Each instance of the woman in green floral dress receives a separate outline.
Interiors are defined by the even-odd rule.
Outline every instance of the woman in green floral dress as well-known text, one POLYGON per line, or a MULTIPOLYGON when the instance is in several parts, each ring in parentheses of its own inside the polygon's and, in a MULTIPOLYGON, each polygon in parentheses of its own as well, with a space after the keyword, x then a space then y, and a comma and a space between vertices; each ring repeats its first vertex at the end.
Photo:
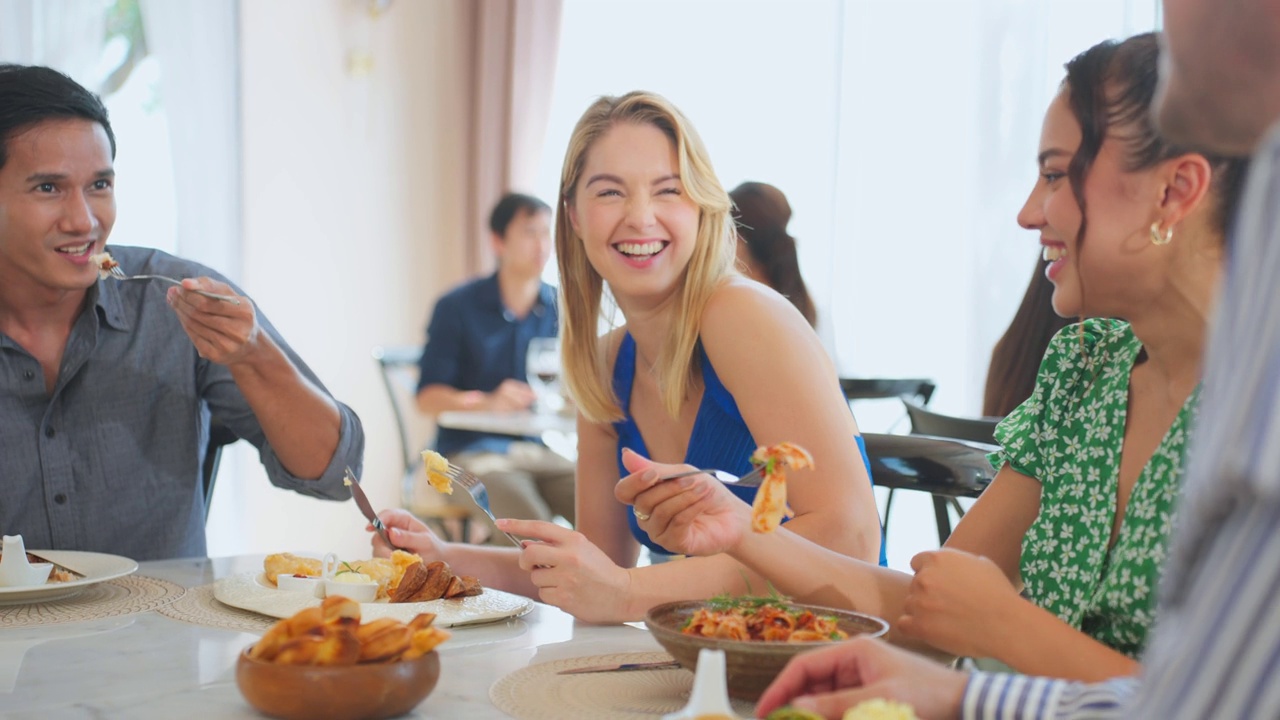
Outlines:
POLYGON ((783 529, 764 535, 745 531, 747 508, 704 475, 687 487, 653 481, 671 466, 634 474, 618 484, 617 496, 649 517, 643 528, 662 545, 691 554, 726 552, 769 578, 780 591, 811 602, 853 608, 891 619, 891 639, 963 656, 996 658, 1023 673, 1090 680, 1134 673, 1152 620, 1155 595, 1178 490, 1182 453, 1196 403, 1208 315, 1221 269, 1225 223, 1242 183, 1243 165, 1172 147, 1157 136, 1146 115, 1156 84, 1157 37, 1149 34, 1095 46, 1067 64, 1067 78, 1045 117, 1038 157, 1039 177, 1017 221, 1038 234, 1054 287, 1053 307, 1060 315, 1093 318, 1058 333, 1045 355, 1033 395, 996 429, 1003 450, 992 457, 998 475, 940 550, 914 557, 914 576, 869 565, 818 547, 783 529))

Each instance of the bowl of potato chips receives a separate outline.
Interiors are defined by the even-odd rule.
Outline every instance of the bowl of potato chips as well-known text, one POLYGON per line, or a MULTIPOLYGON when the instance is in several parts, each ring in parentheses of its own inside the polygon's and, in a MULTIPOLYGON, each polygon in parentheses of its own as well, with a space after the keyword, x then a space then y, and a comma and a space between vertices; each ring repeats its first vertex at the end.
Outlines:
POLYGON ((449 632, 431 626, 435 616, 424 612, 406 623, 387 617, 362 624, 359 604, 345 597, 329 597, 318 607, 310 607, 273 625, 258 642, 241 652, 236 666, 236 683, 249 704, 264 714, 287 720, 320 718, 343 720, 392 718, 409 712, 428 696, 437 683, 441 666, 435 647, 449 637, 449 632))

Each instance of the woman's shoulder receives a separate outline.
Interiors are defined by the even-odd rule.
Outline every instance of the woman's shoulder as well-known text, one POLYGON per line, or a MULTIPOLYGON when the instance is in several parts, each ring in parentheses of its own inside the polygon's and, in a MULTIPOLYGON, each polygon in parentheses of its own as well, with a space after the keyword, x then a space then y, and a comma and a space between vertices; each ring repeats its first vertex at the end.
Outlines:
POLYGON ((784 367, 805 374, 834 371, 813 329, 791 303, 771 289, 749 280, 735 277, 715 290, 700 319, 700 338, 705 355, 727 387, 747 387, 765 373, 781 372, 784 367), (827 367, 818 367, 824 361, 827 367))
POLYGON ((733 277, 726 280, 711 293, 704 307, 701 318, 702 335, 714 343, 717 336, 741 338, 745 332, 757 338, 762 334, 771 334, 792 326, 808 328, 808 324, 790 302, 769 287, 742 277, 733 277))

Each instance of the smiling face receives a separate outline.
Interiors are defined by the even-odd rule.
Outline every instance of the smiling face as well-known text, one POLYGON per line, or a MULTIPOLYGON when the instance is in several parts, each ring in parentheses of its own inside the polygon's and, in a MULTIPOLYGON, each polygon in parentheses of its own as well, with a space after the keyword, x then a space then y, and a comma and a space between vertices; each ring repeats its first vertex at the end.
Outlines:
POLYGON ((624 310, 630 302, 661 303, 678 289, 695 248, 700 210, 687 195, 679 173, 679 164, 674 144, 661 130, 650 124, 618 123, 598 138, 589 149, 569 209, 571 223, 594 270, 601 275, 624 310))
POLYGON ((1068 167, 1081 142, 1081 128, 1070 108, 1065 88, 1055 99, 1046 113, 1040 144, 1040 175, 1017 220, 1023 228, 1039 231, 1045 259, 1051 261, 1045 273, 1054 285, 1053 307, 1060 316, 1105 316, 1126 317, 1127 310, 1151 297, 1153 283, 1159 283, 1165 272, 1150 255, 1149 227, 1157 220, 1161 192, 1158 178, 1159 166, 1150 170, 1129 172, 1124 169, 1123 144, 1111 135, 1103 143, 1084 181, 1084 195, 1088 209, 1088 224, 1083 243, 1078 238, 1083 216, 1067 177, 1068 167))
POLYGON ((86 120, 48 120, 13 136, 6 143, 7 159, 0 171, 0 284, 23 291, 82 291, 96 282, 99 268, 88 259, 91 254, 101 252, 115 220, 114 177, 109 139, 101 124, 86 120))

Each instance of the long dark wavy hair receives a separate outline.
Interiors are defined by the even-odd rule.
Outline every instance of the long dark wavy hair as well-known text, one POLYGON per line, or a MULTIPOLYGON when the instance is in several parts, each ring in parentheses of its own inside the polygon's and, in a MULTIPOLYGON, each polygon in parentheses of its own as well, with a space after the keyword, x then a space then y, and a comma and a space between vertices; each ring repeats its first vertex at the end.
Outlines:
POLYGON ((1073 320, 1057 315, 1052 306, 1053 286, 1045 274, 1047 263, 1041 258, 1037 258, 1030 282, 1012 321, 994 347, 984 390, 983 415, 1001 417, 1008 414, 1032 395, 1041 362, 1049 344, 1056 333, 1073 320))
POLYGON ((751 256, 764 271, 768 285, 791 301, 812 327, 817 324, 816 310, 800 272, 795 239, 786 232, 792 212, 785 195, 774 186, 758 182, 744 182, 728 193, 734 204, 733 214, 739 236, 746 246, 751 256))

